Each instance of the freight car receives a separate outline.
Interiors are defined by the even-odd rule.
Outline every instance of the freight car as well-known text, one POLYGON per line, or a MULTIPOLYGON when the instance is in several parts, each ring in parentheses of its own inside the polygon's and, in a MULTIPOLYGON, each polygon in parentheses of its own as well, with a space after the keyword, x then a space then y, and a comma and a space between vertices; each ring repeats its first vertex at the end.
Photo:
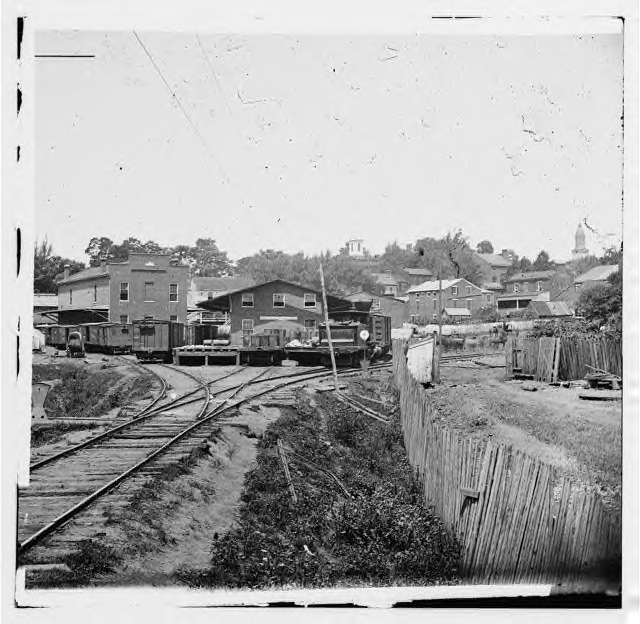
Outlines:
POLYGON ((284 345, 286 338, 285 331, 271 330, 270 333, 251 334, 247 344, 239 348, 239 363, 249 365, 280 365, 284 357, 284 345))
POLYGON ((80 332, 80 326, 76 325, 72 326, 58 325, 50 325, 49 336, 49 344, 54 347, 61 350, 66 350, 69 332, 80 332))
POLYGON ((171 321, 148 320, 132 322, 133 330, 132 353, 141 361, 156 361, 171 362, 173 358, 173 349, 185 345, 185 339, 187 334, 185 324, 171 321))
MULTIPOLYGON (((391 322, 390 317, 375 314, 367 316, 367 323, 350 320, 330 322, 330 327, 333 350, 337 366, 354 366, 363 360, 373 361, 385 357, 389 352, 391 344, 391 322)), ((319 341, 311 346, 285 347, 285 353, 288 358, 295 360, 304 365, 310 365, 319 364, 325 366, 331 366, 331 356, 326 326, 323 322, 319 327, 319 341)))
POLYGON ((111 354, 123 354, 132 352, 133 342, 133 327, 131 324, 111 323, 103 325, 101 339, 103 352, 111 354))

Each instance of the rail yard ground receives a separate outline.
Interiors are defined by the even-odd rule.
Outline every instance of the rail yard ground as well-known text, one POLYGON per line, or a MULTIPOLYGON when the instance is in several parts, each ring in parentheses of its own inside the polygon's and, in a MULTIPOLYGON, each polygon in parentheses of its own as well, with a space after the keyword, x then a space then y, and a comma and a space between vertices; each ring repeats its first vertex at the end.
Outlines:
MULTIPOLYGON (((459 548, 454 537, 445 532, 439 519, 424 504, 420 487, 406 459, 391 372, 369 371, 340 379, 345 393, 389 419, 384 423, 336 401, 327 379, 285 388, 225 413, 197 443, 148 474, 118 486, 117 494, 96 509, 91 509, 26 554, 28 587, 103 586, 167 586, 253 588, 454 584, 458 582, 459 548), (278 440, 287 460, 294 499, 278 448, 278 440)), ((493 437, 544 459, 574 477, 598 484, 610 506, 619 506, 621 458, 621 404, 580 401, 576 389, 537 384, 537 392, 525 392, 523 384, 504 380, 503 356, 484 356, 442 363, 442 385, 426 390, 434 404, 434 418, 470 436, 493 437)), ((119 373, 140 379, 139 393, 131 395, 142 407, 158 388, 139 371, 134 375, 119 359, 93 355, 89 364, 73 363, 89 369, 89 376, 119 373)), ((94 434, 107 424, 99 424, 96 429, 64 431, 32 448, 33 461, 94 434)), ((177 394, 193 388, 195 383, 176 370, 162 368, 162 374, 177 394)), ((222 375, 222 367, 189 367, 187 372, 211 381, 222 375)), ((249 367, 238 374, 246 380, 270 369, 267 375, 285 373, 282 368, 264 369, 249 367)), ((115 407, 109 412, 94 412, 95 421, 105 421, 105 413, 116 418, 122 407, 115 407)))

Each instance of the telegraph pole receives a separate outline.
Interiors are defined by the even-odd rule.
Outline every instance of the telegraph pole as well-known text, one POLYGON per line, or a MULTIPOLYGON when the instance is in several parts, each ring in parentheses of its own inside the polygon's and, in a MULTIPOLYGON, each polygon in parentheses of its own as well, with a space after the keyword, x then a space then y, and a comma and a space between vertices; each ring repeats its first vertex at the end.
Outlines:
POLYGON ((329 347, 334 380, 335 388, 336 393, 339 389, 339 385, 336 364, 331 335, 329 320, 327 299, 325 285, 322 263, 320 261, 319 268, 322 290, 325 323, 329 347))
POLYGON ((441 270, 438 271, 439 285, 439 298, 438 321, 438 344, 436 350, 434 344, 434 358, 433 377, 434 383, 440 384, 440 366, 442 342, 442 308, 443 304, 442 297, 442 283, 441 270))

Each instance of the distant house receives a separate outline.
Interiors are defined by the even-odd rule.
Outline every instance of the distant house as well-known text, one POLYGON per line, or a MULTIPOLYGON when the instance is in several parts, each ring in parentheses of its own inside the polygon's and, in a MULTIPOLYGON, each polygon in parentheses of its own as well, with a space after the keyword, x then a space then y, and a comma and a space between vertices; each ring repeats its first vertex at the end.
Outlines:
POLYGON ((376 280, 376 286, 377 294, 395 297, 404 295, 410 287, 416 286, 425 281, 433 278, 433 274, 428 269, 418 268, 404 268, 395 272, 388 270, 383 273, 371 273, 372 277, 376 280))
POLYGON ((478 268, 482 276, 483 282, 481 287, 496 292, 504 292, 503 283, 507 273, 512 264, 513 260, 511 253, 504 248, 500 254, 479 253, 473 252, 471 257, 474 263, 478 268))
MULTIPOLYGON (((232 344, 240 345, 245 343, 251 334, 262 331, 285 330, 289 338, 302 338, 314 333, 319 323, 324 322, 324 314, 322 293, 314 288, 283 280, 277 279, 268 282, 249 286, 201 301, 197 305, 200 309, 227 313, 230 319, 232 344)), ((351 302, 340 296, 327 295, 329 313, 351 309, 351 302)))
POLYGON ((524 313, 524 317, 528 319, 549 319, 573 317, 573 313, 567 302, 561 301, 537 301, 531 301, 524 313))
MULTIPOLYGON (((448 280, 442 280, 442 308, 452 308, 467 309, 472 313, 481 308, 494 305, 495 301, 494 294, 473 284, 464 278, 448 280)), ((405 319, 412 323, 422 325, 436 321, 438 317, 438 309, 440 304, 439 285, 439 280, 430 280, 411 288, 406 293, 409 299, 405 309, 405 319)))
POLYGON ((552 280, 556 275, 556 270, 548 270, 546 271, 535 271, 515 274, 509 278, 504 280, 505 293, 496 297, 498 312, 507 315, 515 311, 526 308, 533 301, 549 301, 551 298, 552 280))
POLYGON ((583 291, 587 290, 597 285, 603 285, 607 283, 609 277, 620 269, 617 265, 601 265, 594 267, 578 276, 560 293, 556 297, 552 292, 552 299, 565 301, 572 307, 574 307, 583 291))
POLYGON ((219 296, 229 292, 237 290, 253 284, 253 280, 247 276, 234 276, 232 277, 193 277, 190 282, 190 289, 187 296, 188 316, 189 322, 196 323, 200 322, 209 323, 218 323, 228 321, 227 315, 221 312, 208 311, 196 306, 199 302, 219 296))
POLYGON ((57 314, 46 314, 44 313, 57 311, 58 303, 58 295, 49 293, 45 294, 34 293, 33 314, 33 325, 48 324, 52 324, 56 322, 57 314))
POLYGON ((352 302, 359 301, 372 301, 370 309, 372 313, 379 313, 391 317, 392 328, 398 328, 402 327, 405 320, 405 313, 406 299, 402 299, 391 296, 381 296, 375 293, 365 291, 361 291, 347 296, 344 298, 352 302))
POLYGON ((448 324, 452 324, 458 323, 469 320, 471 316, 471 310, 464 308, 444 308, 442 316, 443 322, 448 324))
POLYGON ((121 262, 102 262, 100 266, 90 268, 71 275, 67 266, 62 280, 58 284, 58 323, 71 324, 106 321, 118 323, 129 323, 135 320, 151 319, 160 320, 172 320, 185 323, 187 319, 188 266, 181 264, 166 254, 130 253, 128 260, 121 262))

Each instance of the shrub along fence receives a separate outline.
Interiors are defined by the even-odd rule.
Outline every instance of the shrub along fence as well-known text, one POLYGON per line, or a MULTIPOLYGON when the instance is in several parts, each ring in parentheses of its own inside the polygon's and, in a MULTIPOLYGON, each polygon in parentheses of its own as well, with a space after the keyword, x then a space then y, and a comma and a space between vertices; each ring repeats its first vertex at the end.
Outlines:
POLYGON ((432 422, 430 402, 422 387, 409 372, 403 352, 404 341, 394 341, 394 374, 400 397, 400 406, 405 445, 409 459, 421 478, 426 502, 433 507, 447 528, 458 536, 463 548, 462 571, 464 578, 470 583, 560 583, 600 580, 619 582, 621 553, 621 518, 610 515, 603 505, 598 493, 587 487, 559 477, 553 467, 511 447, 462 437, 455 432, 432 422))
POLYGON ((536 380, 542 381, 575 380, 584 378, 586 374, 597 368, 622 377, 622 344, 620 340, 604 337, 582 338, 572 338, 568 337, 558 338, 549 337, 525 338, 517 333, 509 337, 505 346, 507 371, 507 376, 511 376, 516 369, 525 374, 533 375, 536 380))

